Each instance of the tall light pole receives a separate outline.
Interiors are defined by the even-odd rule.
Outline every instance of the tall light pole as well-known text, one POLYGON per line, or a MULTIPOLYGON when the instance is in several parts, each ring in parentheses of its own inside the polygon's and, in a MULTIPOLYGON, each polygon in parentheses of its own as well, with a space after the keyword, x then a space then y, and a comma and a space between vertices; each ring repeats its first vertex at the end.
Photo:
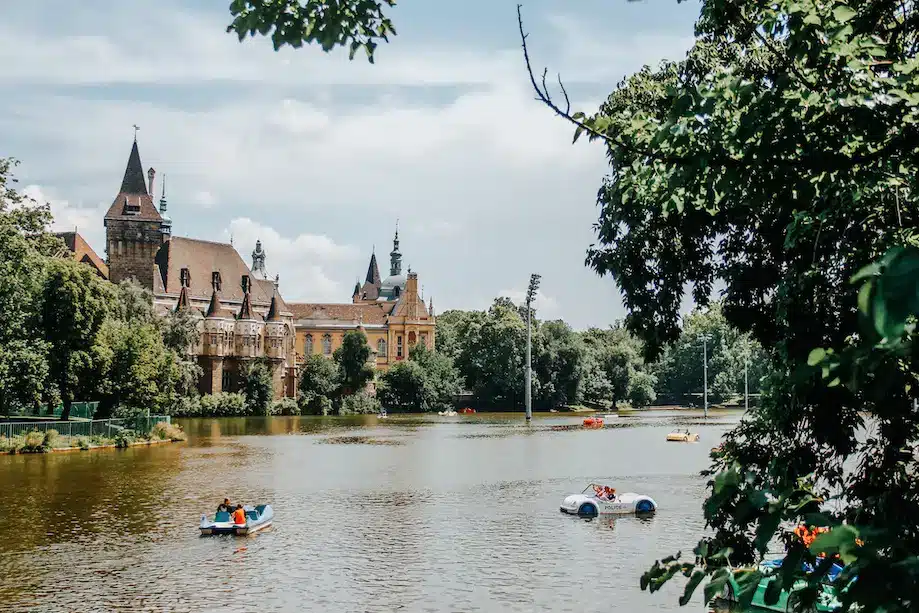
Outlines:
POLYGON ((540 283, 540 275, 536 274, 531 274, 530 280, 526 296, 527 322, 526 372, 525 406, 526 414, 526 421, 529 422, 532 418, 532 408, 531 385, 532 370, 531 365, 531 316, 532 310, 531 305, 534 299, 540 283))
POLYGON ((707 418, 708 410, 707 387, 707 341, 709 338, 708 334, 702 334, 701 336, 703 343, 703 367, 704 389, 704 417, 707 418))
POLYGON ((748 375, 749 349, 747 349, 744 354, 744 381, 745 391, 744 395, 745 401, 745 410, 746 412, 749 408, 748 375))

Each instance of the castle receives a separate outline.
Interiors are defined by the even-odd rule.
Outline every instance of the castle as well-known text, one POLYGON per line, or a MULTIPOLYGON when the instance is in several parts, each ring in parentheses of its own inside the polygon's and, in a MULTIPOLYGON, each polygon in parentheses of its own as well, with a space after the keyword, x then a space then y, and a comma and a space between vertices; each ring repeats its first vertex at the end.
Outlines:
POLYGON ((107 261, 103 262, 77 232, 61 234, 76 259, 91 266, 103 277, 117 283, 130 278, 152 292, 155 309, 162 313, 185 309, 198 319, 199 337, 189 350, 204 371, 198 387, 203 394, 240 390, 246 365, 257 357, 269 359, 276 397, 296 397, 299 366, 308 355, 318 354, 330 357, 348 330, 361 330, 367 335, 376 368, 384 370, 397 361, 406 359, 416 342, 434 348, 435 318, 432 299, 427 307, 419 293, 417 272, 403 275, 397 229, 390 255, 390 275, 381 280, 375 253, 371 257, 364 284, 356 284, 350 303, 286 303, 280 295, 278 275, 271 279, 266 271, 266 253, 257 240, 250 268, 231 244, 173 236, 163 181, 158 207, 154 203, 155 169, 144 172, 135 137, 119 192, 104 217, 107 261))

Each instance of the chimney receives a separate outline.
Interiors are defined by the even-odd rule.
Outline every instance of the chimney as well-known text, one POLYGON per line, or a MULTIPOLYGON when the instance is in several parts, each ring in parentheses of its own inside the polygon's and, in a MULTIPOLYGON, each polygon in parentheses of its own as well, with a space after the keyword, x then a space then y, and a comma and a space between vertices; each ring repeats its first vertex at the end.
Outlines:
POLYGON ((154 193, 154 185, 155 171, 153 167, 150 167, 147 173, 148 177, 149 194, 153 199, 154 193))
POLYGON ((418 282, 417 273, 413 272, 409 272, 406 281, 405 290, 405 294, 417 297, 418 293, 418 282))

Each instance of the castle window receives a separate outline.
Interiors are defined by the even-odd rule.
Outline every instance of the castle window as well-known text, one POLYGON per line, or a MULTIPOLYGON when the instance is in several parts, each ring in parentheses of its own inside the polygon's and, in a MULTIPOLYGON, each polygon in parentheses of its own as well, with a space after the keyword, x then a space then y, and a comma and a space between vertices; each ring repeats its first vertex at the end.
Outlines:
POLYGON ((401 335, 397 336, 397 358, 400 359, 403 357, 403 338, 401 335))
POLYGON ((190 287, 190 273, 188 268, 181 268, 180 273, 180 287, 190 287))
POLYGON ((262 344, 262 338, 260 335, 256 337, 257 343, 257 349, 260 350, 261 350, 262 344))
POLYGON ((212 286, 215 291, 221 291, 221 276, 219 271, 212 271, 212 286))
POLYGON ((241 282, 241 287, 244 293, 249 291, 249 285, 250 279, 248 275, 242 275, 241 282))
POLYGON ((379 339, 377 345, 377 353, 379 357, 385 357, 387 354, 387 344, 385 339, 379 339))
POLYGON ((325 334, 322 338, 322 351, 324 355, 331 355, 332 351, 332 340, 330 334, 325 334))
POLYGON ((313 338, 311 334, 307 334, 304 339, 304 355, 308 356, 313 354, 313 338))
POLYGON ((228 391, 230 387, 231 383, 231 373, 227 369, 222 372, 222 391, 228 391))
POLYGON ((408 342, 410 348, 416 344, 416 335, 414 331, 413 331, 409 333, 408 342))
POLYGON ((420 341, 426 348, 428 347, 427 338, 427 333, 423 332, 421 333, 420 334, 420 341))
POLYGON ((395 286, 393 292, 394 297, 397 298, 399 297, 400 293, 400 288, 399 286, 395 286))

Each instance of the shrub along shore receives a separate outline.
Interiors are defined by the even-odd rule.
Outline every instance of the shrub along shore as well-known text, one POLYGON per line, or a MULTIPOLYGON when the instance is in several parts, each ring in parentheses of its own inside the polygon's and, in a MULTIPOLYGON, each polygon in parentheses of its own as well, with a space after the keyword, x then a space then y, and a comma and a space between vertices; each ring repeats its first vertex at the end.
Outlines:
POLYGON ((148 435, 142 435, 128 429, 123 430, 113 437, 107 437, 99 435, 66 437, 61 435, 54 429, 43 432, 34 430, 25 434, 8 438, 0 436, 0 453, 8 454, 43 453, 111 448, 121 448, 162 443, 184 441, 187 437, 178 425, 163 422, 155 424, 148 435))

